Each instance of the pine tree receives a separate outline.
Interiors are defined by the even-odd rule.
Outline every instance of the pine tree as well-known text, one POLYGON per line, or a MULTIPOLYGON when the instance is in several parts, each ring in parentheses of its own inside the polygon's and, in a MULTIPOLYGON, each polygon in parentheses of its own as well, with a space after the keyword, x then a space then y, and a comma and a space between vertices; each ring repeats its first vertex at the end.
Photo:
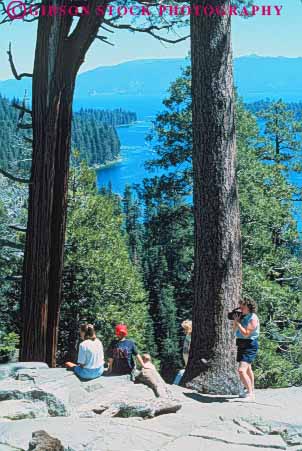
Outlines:
POLYGON ((130 334, 136 341, 141 351, 145 351, 147 345, 152 346, 152 334, 145 335, 145 330, 150 328, 150 319, 147 312, 146 297, 140 275, 135 267, 130 261, 125 239, 121 227, 122 221, 120 212, 116 212, 116 203, 114 197, 107 194, 101 195, 96 192, 94 173, 83 164, 77 169, 73 169, 70 180, 69 203, 69 217, 67 227, 66 258, 64 267, 63 290, 64 301, 62 307, 59 348, 61 362, 67 357, 74 357, 78 336, 78 327, 80 323, 86 321, 95 323, 106 348, 113 336, 112 321, 124 322, 128 325, 130 334))
POLYGON ((142 242, 141 244, 142 234, 142 228, 139 222, 140 214, 140 209, 138 199, 133 199, 132 188, 127 184, 124 191, 123 202, 123 210, 125 217, 125 229, 127 234, 127 238, 130 255, 132 262, 140 267, 141 262, 142 242))
POLYGON ((302 121, 297 120, 293 111, 281 100, 269 104, 266 109, 259 111, 257 115, 264 123, 264 135, 259 145, 258 150, 260 158, 273 162, 283 170, 301 170, 301 166, 302 146, 298 134, 302 129, 302 121))

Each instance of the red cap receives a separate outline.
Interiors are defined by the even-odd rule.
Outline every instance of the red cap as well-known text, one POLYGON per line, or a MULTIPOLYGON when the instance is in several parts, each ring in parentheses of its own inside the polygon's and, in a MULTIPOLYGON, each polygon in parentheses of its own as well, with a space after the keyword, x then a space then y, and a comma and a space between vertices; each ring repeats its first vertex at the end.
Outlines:
POLYGON ((115 332, 116 336, 121 337, 119 336, 123 336, 126 337, 128 334, 127 326, 123 324, 118 324, 115 328, 115 332))

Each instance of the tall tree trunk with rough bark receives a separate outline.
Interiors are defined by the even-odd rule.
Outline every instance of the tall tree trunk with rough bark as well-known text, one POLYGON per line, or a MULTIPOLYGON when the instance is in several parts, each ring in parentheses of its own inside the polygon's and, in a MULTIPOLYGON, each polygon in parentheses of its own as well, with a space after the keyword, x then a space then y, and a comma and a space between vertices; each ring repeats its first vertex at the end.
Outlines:
MULTIPOLYGON (((23 275, 22 298, 22 312, 23 328, 20 358, 25 361, 32 360, 46 361, 50 366, 55 366, 58 326, 61 298, 61 290, 67 206, 67 194, 71 133, 72 105, 76 75, 87 51, 97 34, 102 18, 94 15, 80 18, 74 30, 70 32, 73 17, 56 15, 58 16, 39 16, 33 78, 32 109, 33 133, 33 148, 31 180, 29 192, 29 209, 23 275)), ((63 5, 67 3, 63 0, 52 1, 44 0, 42 4, 63 5)), ((108 1, 92 0, 91 7, 95 9, 96 5, 106 5, 108 1)))
MULTIPOLYGON (((241 264, 240 223, 235 169, 236 155, 233 78, 231 40, 231 19, 228 15, 207 17, 191 15, 191 38, 193 142, 194 200, 195 234, 195 262, 193 324, 192 342, 189 362, 183 381, 200 391, 208 393, 234 393, 238 391, 238 377, 236 371, 235 342, 231 324, 226 314, 238 304, 241 286, 241 264)), ((217 0, 214 4, 227 10, 231 0, 217 0)), ((192 0, 192 5, 209 3, 205 1, 192 0)))

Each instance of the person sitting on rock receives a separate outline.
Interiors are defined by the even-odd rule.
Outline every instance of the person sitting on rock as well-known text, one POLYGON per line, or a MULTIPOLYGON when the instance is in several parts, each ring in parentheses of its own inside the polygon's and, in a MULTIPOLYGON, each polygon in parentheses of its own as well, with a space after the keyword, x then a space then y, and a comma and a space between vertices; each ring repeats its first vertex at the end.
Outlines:
POLYGON ((142 359, 144 363, 144 368, 146 369, 150 369, 156 371, 157 371, 155 366, 152 362, 152 359, 150 355, 151 354, 145 353, 142 355, 142 359))
POLYGON ((79 347, 78 360, 77 358, 78 364, 77 365, 71 362, 66 362, 65 365, 68 369, 72 369, 77 376, 81 379, 90 380, 97 378, 101 376, 104 370, 104 354, 102 342, 96 337, 94 326, 90 324, 83 324, 80 328, 80 335, 83 340, 79 347))
POLYGON ((144 363, 144 367, 142 369, 137 375, 135 379, 135 383, 142 383, 146 385, 152 389, 157 397, 169 397, 170 394, 166 384, 157 370, 155 366, 152 362, 152 358, 151 358, 150 354, 146 353, 142 355, 142 359, 144 363))
POLYGON ((144 367, 144 363, 141 357, 138 352, 136 345, 132 340, 126 338, 128 334, 127 326, 123 324, 118 324, 115 328, 115 332, 117 339, 112 341, 107 351, 108 359, 108 369, 106 374, 121 375, 132 374, 135 367, 135 363, 134 358, 135 357, 141 366, 144 367))

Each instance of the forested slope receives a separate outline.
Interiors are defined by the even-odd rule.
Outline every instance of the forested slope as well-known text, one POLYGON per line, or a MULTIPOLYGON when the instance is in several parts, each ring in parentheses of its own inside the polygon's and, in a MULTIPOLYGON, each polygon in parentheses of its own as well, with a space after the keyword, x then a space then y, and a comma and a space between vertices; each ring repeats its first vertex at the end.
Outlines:
MULTIPOLYGON (((72 147, 78 149, 80 156, 80 160, 85 160, 89 166, 100 165, 113 160, 119 156, 120 148, 120 142, 115 127, 136 121, 136 114, 118 109, 113 111, 103 110, 89 110, 82 110, 74 114, 72 125, 72 147)), ((9 100, 0 95, 0 165, 6 167, 8 163, 16 162, 24 158, 24 152, 25 142, 22 136, 30 137, 30 130, 18 130, 17 124, 21 122, 20 111, 14 108, 9 100)), ((30 122, 30 117, 27 113, 22 119, 22 124, 30 122)))

